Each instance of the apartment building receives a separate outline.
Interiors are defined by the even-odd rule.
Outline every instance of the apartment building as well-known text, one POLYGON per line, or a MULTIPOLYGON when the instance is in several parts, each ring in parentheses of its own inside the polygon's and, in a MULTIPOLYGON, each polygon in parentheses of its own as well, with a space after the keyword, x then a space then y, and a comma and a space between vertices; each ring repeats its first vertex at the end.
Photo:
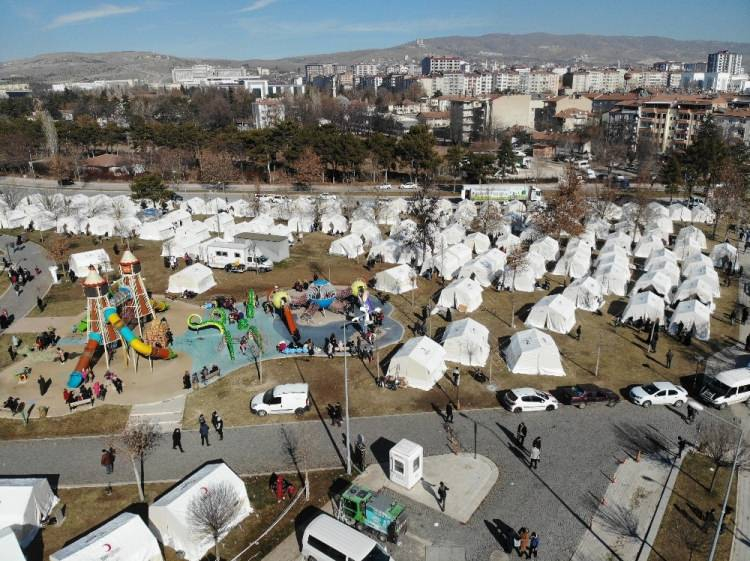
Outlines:
POLYGON ((491 94, 494 90, 494 76, 490 73, 486 73, 474 72, 469 74, 465 75, 465 91, 466 95, 475 96, 479 96, 491 94))
POLYGON ((746 108, 742 109, 734 109, 730 108, 716 113, 713 116, 714 122, 720 127, 724 134, 725 138, 731 142, 743 142, 745 145, 750 146, 750 109, 746 108))
POLYGON ((740 74, 744 72, 742 65, 742 54, 733 53, 726 50, 722 50, 708 55, 706 71, 710 73, 719 73, 740 74))
POLYGON ((455 99, 451 101, 450 118, 450 131, 452 142, 461 143, 468 143, 478 139, 488 132, 489 126, 488 114, 489 108, 487 99, 466 98, 460 99, 455 99))
POLYGON ((378 65, 370 63, 360 63, 352 65, 351 69, 352 73, 355 77, 374 76, 379 73, 378 65))
POLYGON ((615 92, 625 90, 625 71, 621 70, 576 70, 578 71, 569 72, 563 76, 563 85, 573 93, 596 92, 615 92))
POLYGON ((451 56, 431 56, 423 58, 422 62, 422 75, 430 75, 436 73, 441 73, 450 72, 455 73, 463 71, 463 66, 464 64, 459 57, 451 56))
POLYGON ((325 77, 335 75, 334 64, 332 63, 314 63, 305 65, 305 78, 308 83, 312 82, 317 77, 321 76, 325 77))
POLYGON ((515 92, 520 90, 520 74, 514 71, 502 71, 493 74, 494 82, 493 87, 494 91, 507 92, 515 92))
POLYGON ((556 96, 544 99, 542 109, 535 112, 534 126, 536 130, 570 130, 588 123, 592 117, 593 102, 591 98, 581 95, 570 95, 568 96, 556 96), (582 119, 586 122, 581 123, 582 119))
POLYGON ((253 120, 253 124, 256 129, 262 129, 271 127, 281 122, 285 119, 285 107, 281 100, 275 99, 262 99, 252 103, 251 108, 253 120))
POLYGON ((557 73, 548 72, 533 71, 521 73, 519 77, 519 91, 528 94, 557 93, 560 86, 560 77, 557 73))

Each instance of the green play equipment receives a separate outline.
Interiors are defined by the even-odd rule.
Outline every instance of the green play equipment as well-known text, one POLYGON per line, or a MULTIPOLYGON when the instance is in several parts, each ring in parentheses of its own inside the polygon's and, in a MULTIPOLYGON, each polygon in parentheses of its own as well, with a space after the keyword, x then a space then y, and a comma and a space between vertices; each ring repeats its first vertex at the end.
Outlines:
POLYGON ((257 357, 260 357, 264 351, 264 342, 263 337, 261 333, 257 327, 250 325, 247 329, 249 338, 257 349, 257 353, 255 348, 252 354, 257 357))
POLYGON ((234 342, 228 327, 228 319, 227 312, 220 308, 215 308, 211 310, 211 318, 204 320, 200 314, 190 314, 187 319, 187 325, 190 329, 199 330, 208 327, 218 328, 225 341, 229 355, 231 360, 235 360, 234 342))
POLYGON ((256 295, 255 294, 254 289, 250 288, 248 291, 246 309, 246 316, 249 320, 254 318, 255 312, 255 308, 257 305, 256 295))

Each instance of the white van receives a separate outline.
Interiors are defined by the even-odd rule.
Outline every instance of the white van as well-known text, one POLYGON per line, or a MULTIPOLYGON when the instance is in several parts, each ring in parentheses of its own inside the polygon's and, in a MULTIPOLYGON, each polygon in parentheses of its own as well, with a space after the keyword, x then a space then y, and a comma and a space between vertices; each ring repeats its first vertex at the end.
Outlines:
POLYGON ((223 269, 228 272, 243 272, 247 270, 251 270, 261 272, 265 272, 273 270, 273 263, 264 256, 255 248, 250 240, 246 240, 237 242, 231 242, 218 239, 211 242, 206 245, 207 263, 209 267, 223 269))
POLYGON ((308 524, 303 534, 301 554, 305 561, 394 561, 385 547, 377 542, 325 513, 321 513, 308 524))
POLYGON ((265 416, 269 414, 286 414, 293 413, 300 416, 310 409, 309 388, 307 383, 280 384, 262 393, 257 395, 251 400, 250 407, 251 412, 260 416, 265 416))
POLYGON ((706 377, 699 394, 700 398, 707 403, 717 408, 722 409, 728 405, 748 401, 750 400, 750 368, 740 368, 721 372, 711 377, 706 377))
POLYGON ((574 167, 579 170, 589 169, 589 164, 588 160, 583 159, 581 160, 576 160, 574 163, 574 167))

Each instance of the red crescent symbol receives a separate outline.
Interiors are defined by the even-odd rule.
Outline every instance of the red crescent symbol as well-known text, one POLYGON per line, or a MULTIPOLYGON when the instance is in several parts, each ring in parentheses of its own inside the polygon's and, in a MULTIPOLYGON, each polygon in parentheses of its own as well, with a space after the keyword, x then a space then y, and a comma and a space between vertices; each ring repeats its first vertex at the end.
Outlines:
POLYGON ((204 495, 207 495, 209 491, 207 487, 203 486, 205 487, 201 487, 201 490, 204 495))
POLYGON ((104 547, 106 552, 110 552, 112 548, 113 547, 109 544, 106 544, 105 542, 104 547))

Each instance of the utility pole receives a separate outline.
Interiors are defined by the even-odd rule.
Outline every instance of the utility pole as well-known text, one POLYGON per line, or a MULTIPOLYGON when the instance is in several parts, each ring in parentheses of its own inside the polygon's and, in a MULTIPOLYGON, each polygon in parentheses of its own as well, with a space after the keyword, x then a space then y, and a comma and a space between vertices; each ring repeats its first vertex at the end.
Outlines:
POLYGON ((350 434, 349 394, 348 387, 348 364, 347 360, 348 350, 347 330, 346 332, 347 323, 346 320, 343 326, 344 340, 344 378, 345 400, 346 430, 346 441, 347 475, 351 475, 351 457, 350 434))

